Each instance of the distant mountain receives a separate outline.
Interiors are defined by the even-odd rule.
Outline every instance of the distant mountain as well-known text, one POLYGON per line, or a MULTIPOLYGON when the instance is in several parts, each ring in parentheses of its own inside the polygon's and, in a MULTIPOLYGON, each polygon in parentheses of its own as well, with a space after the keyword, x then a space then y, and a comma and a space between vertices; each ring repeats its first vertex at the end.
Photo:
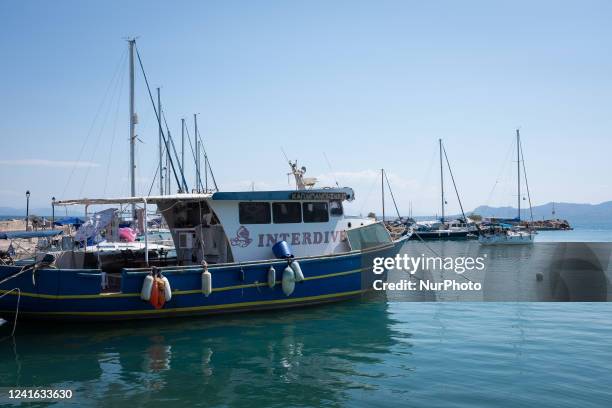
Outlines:
MULTIPOLYGON (((612 221, 612 200, 598 204, 561 203, 557 202, 554 203, 555 215, 552 214, 553 208, 553 202, 542 205, 533 207, 533 216, 535 220, 558 218, 567 220, 570 222, 580 222, 612 221)), ((517 209, 512 207, 501 207, 479 206, 471 212, 485 217, 508 218, 513 218, 517 216, 517 209)), ((527 220, 530 218, 529 206, 526 208, 521 208, 521 218, 527 220)))

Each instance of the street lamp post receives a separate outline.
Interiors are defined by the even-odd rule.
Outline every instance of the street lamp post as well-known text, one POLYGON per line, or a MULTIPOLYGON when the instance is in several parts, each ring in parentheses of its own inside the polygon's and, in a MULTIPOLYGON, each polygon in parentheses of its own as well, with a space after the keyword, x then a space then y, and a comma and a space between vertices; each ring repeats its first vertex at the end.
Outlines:
POLYGON ((52 197, 52 222, 51 229, 54 229, 55 217, 55 202, 56 198, 54 197, 52 197))
POLYGON ((30 192, 28 189, 26 192, 26 231, 28 230, 29 226, 29 204, 30 192))

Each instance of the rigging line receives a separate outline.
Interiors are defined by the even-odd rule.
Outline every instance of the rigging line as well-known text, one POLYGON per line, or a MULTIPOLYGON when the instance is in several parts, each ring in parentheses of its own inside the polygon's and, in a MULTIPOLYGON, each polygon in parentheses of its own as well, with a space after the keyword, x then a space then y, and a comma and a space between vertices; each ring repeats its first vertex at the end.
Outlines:
POLYGON ((73 165, 69 176, 63 189, 61 197, 64 197, 67 189, 70 184, 78 163, 80 162, 80 159, 94 128, 100 113, 102 110, 111 87, 114 82, 117 75, 122 64, 123 60, 127 55, 127 50, 124 50, 119 59, 118 63, 112 76, 111 80, 108 84, 101 102, 97 109, 96 113, 88 131, 78 154, 77 159, 73 165))
POLYGON ((361 206, 359 211, 361 215, 363 213, 363 209, 367 203, 375 186, 378 182, 378 179, 379 178, 375 177, 369 189, 361 206))
POLYGON ((149 197, 151 194, 152 189, 154 185, 159 172, 159 166, 155 165, 156 169, 155 174, 148 192, 147 196, 149 197))
POLYGON ((174 142, 173 137, 172 139, 171 134, 166 118, 165 111, 162 109, 161 113, 165 124, 166 126, 166 130, 174 153, 181 176, 183 183, 183 187, 186 193, 189 190, 186 181, 184 174, 184 170, 182 168, 177 152, 174 142))
POLYGON ((463 216, 464 222, 468 223, 467 222, 467 221, 462 203, 458 191, 453 174, 444 144, 442 144, 442 148, 446 161, 449 171, 454 188, 460 207, 463 216))
POLYGON ((402 217, 401 216, 392 191, 388 177, 386 171, 383 170, 383 174, 386 180, 389 190, 392 200, 398 216, 398 219, 402 217))
MULTIPOLYGON (((97 151, 108 121, 112 107, 116 97, 117 97, 116 103, 119 105, 119 101, 118 96, 120 92, 119 86, 120 84, 120 80, 124 77, 118 74, 123 70, 119 70, 115 79, 114 86, 109 99, 107 108, 102 120, 98 135, 94 142, 93 149, 90 156, 89 162, 93 162, 95 156, 97 151)), ((83 191, 87 182, 89 174, 90 174, 91 166, 88 166, 85 171, 85 172, 79 193, 79 197, 83 195, 83 191)))
POLYGON ((512 142, 509 147, 504 157, 504 159, 501 163, 500 170, 499 170, 493 186, 489 194, 487 199, 486 204, 488 207, 491 202, 492 197, 495 190, 500 181, 500 179, 505 171, 508 163, 510 154, 514 149, 513 150, 514 144, 514 142, 512 142))
POLYGON ((528 183, 526 170, 525 165, 524 155, 523 154, 522 143, 519 143, 519 147, 521 156, 523 171, 527 193, 530 210, 530 216, 532 225, 534 221, 533 216, 532 206, 529 187, 528 183))
MULTIPOLYGON (((120 104, 118 102, 116 109, 111 141, 107 163, 107 168, 105 178, 105 182, 104 186, 103 195, 105 195, 107 187, 109 173, 112 161, 112 154, 114 145, 114 141, 116 136, 116 129, 117 127, 120 104)), ((121 81, 119 87, 120 92, 117 101, 120 101, 123 93, 123 84, 125 75, 121 76, 121 81)))
POLYGON ((208 158, 208 157, 205 146, 201 137, 201 134, 198 127, 198 135, 197 135, 199 140, 202 145, 202 148, 205 159, 205 166, 207 166, 210 172, 212 180, 216 190, 219 191, 210 162, 208 158))
POLYGON ((437 149, 433 149, 435 150, 432 150, 432 155, 428 163, 427 169, 425 173, 424 172, 424 176, 420 181, 419 186, 418 188, 421 193, 425 190, 425 186, 429 186, 429 180, 431 176, 432 169, 436 158, 437 153, 437 149))
POLYGON ((324 157, 328 165, 329 169, 331 173, 334 178, 336 186, 337 187, 339 187, 339 184, 335 174, 334 173, 330 162, 325 152, 323 152, 324 157))
MULTIPOLYGON (((191 139, 190 133, 188 127, 184 127, 187 134, 187 137, 194 162, 194 164, 197 160, 196 156, 191 139)), ((203 186, 201 180, 200 174, 198 174, 198 180, 197 184, 196 189, 200 189, 200 187, 203 191, 203 186)))
MULTIPOLYGON (((136 45, 136 53, 143 75, 147 89, 149 97, 155 113, 159 128, 160 132, 161 132, 163 141, 166 146, 167 151, 169 151, 167 141, 165 136, 163 132, 162 124, 160 115, 157 111, 152 94, 150 88, 147 76, 146 75, 139 51, 136 45)), ((171 155, 168 155, 169 161, 172 168, 172 171, 176 181, 177 185, 180 185, 181 183, 178 178, 171 155)))

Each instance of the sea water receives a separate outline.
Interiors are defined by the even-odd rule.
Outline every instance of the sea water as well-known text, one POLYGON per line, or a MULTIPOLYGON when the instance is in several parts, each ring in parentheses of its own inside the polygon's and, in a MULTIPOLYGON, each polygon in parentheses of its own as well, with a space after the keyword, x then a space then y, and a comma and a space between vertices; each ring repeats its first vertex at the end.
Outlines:
MULTIPOLYGON (((3 338, 0 342, 0 391, 6 395, 7 387, 40 387, 73 390, 73 399, 57 405, 131 407, 147 404, 173 406, 264 407, 312 406, 517 407, 610 407, 612 403, 612 303, 458 302, 406 302, 386 296, 375 296, 336 304, 303 309, 163 321, 67 325, 18 323, 16 338, 3 338)), ((9 322, 0 329, 1 336, 9 334, 13 323, 9 322)), ((0 397, 0 403, 19 403, 0 397)))

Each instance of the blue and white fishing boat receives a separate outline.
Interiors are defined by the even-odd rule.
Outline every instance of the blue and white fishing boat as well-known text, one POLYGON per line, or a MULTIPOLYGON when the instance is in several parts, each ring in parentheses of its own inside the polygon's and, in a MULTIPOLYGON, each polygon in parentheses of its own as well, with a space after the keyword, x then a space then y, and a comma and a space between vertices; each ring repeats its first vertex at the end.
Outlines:
POLYGON ((109 320, 202 315, 229 312, 287 308, 331 302, 356 297, 372 290, 372 281, 381 277, 372 273, 372 261, 374 257, 396 256, 407 236, 394 241, 383 224, 369 219, 346 218, 342 202, 355 198, 351 188, 331 188, 303 190, 239 192, 223 192, 115 199, 89 199, 60 201, 55 205, 87 205, 134 204, 144 207, 157 205, 171 231, 177 254, 175 264, 165 266, 144 241, 144 257, 125 258, 122 253, 117 257, 123 260, 120 269, 100 267, 99 251, 88 251, 88 246, 38 254, 36 261, 26 265, 0 265, 0 312, 5 318, 15 313, 19 298, 19 317, 92 320, 97 319, 109 320), (158 288, 163 299, 151 300, 158 288))
MULTIPOLYGON (((212 192, 207 188, 190 193, 179 161, 167 156, 179 188, 178 194, 138 197, 135 193, 135 160, 134 63, 135 39, 128 42, 130 59, 130 142, 131 196, 126 198, 61 200, 53 202, 55 206, 84 205, 87 220, 88 207, 94 205, 131 207, 132 225, 141 233, 142 241, 122 243, 119 232, 119 209, 112 207, 97 213, 77 231, 72 244, 69 237, 62 241, 62 250, 39 252, 31 262, 0 264, 0 314, 47 319, 108 320, 171 317, 269 309, 280 309, 331 302, 357 297, 371 290, 373 281, 387 277, 372 273, 373 258, 395 256, 409 235, 394 240, 384 224, 371 219, 347 218, 342 203, 355 199, 352 188, 314 188, 315 179, 303 177, 306 170, 290 162, 297 189, 284 191, 212 192), (150 242, 147 215, 156 205, 172 235, 174 246, 150 242), (172 256, 167 253, 173 246, 172 256)), ((168 153, 175 149, 162 130, 161 107, 158 99, 157 115, 160 143, 160 169, 162 141, 168 153)), ((196 173, 199 180, 199 155, 196 155, 196 173)))

